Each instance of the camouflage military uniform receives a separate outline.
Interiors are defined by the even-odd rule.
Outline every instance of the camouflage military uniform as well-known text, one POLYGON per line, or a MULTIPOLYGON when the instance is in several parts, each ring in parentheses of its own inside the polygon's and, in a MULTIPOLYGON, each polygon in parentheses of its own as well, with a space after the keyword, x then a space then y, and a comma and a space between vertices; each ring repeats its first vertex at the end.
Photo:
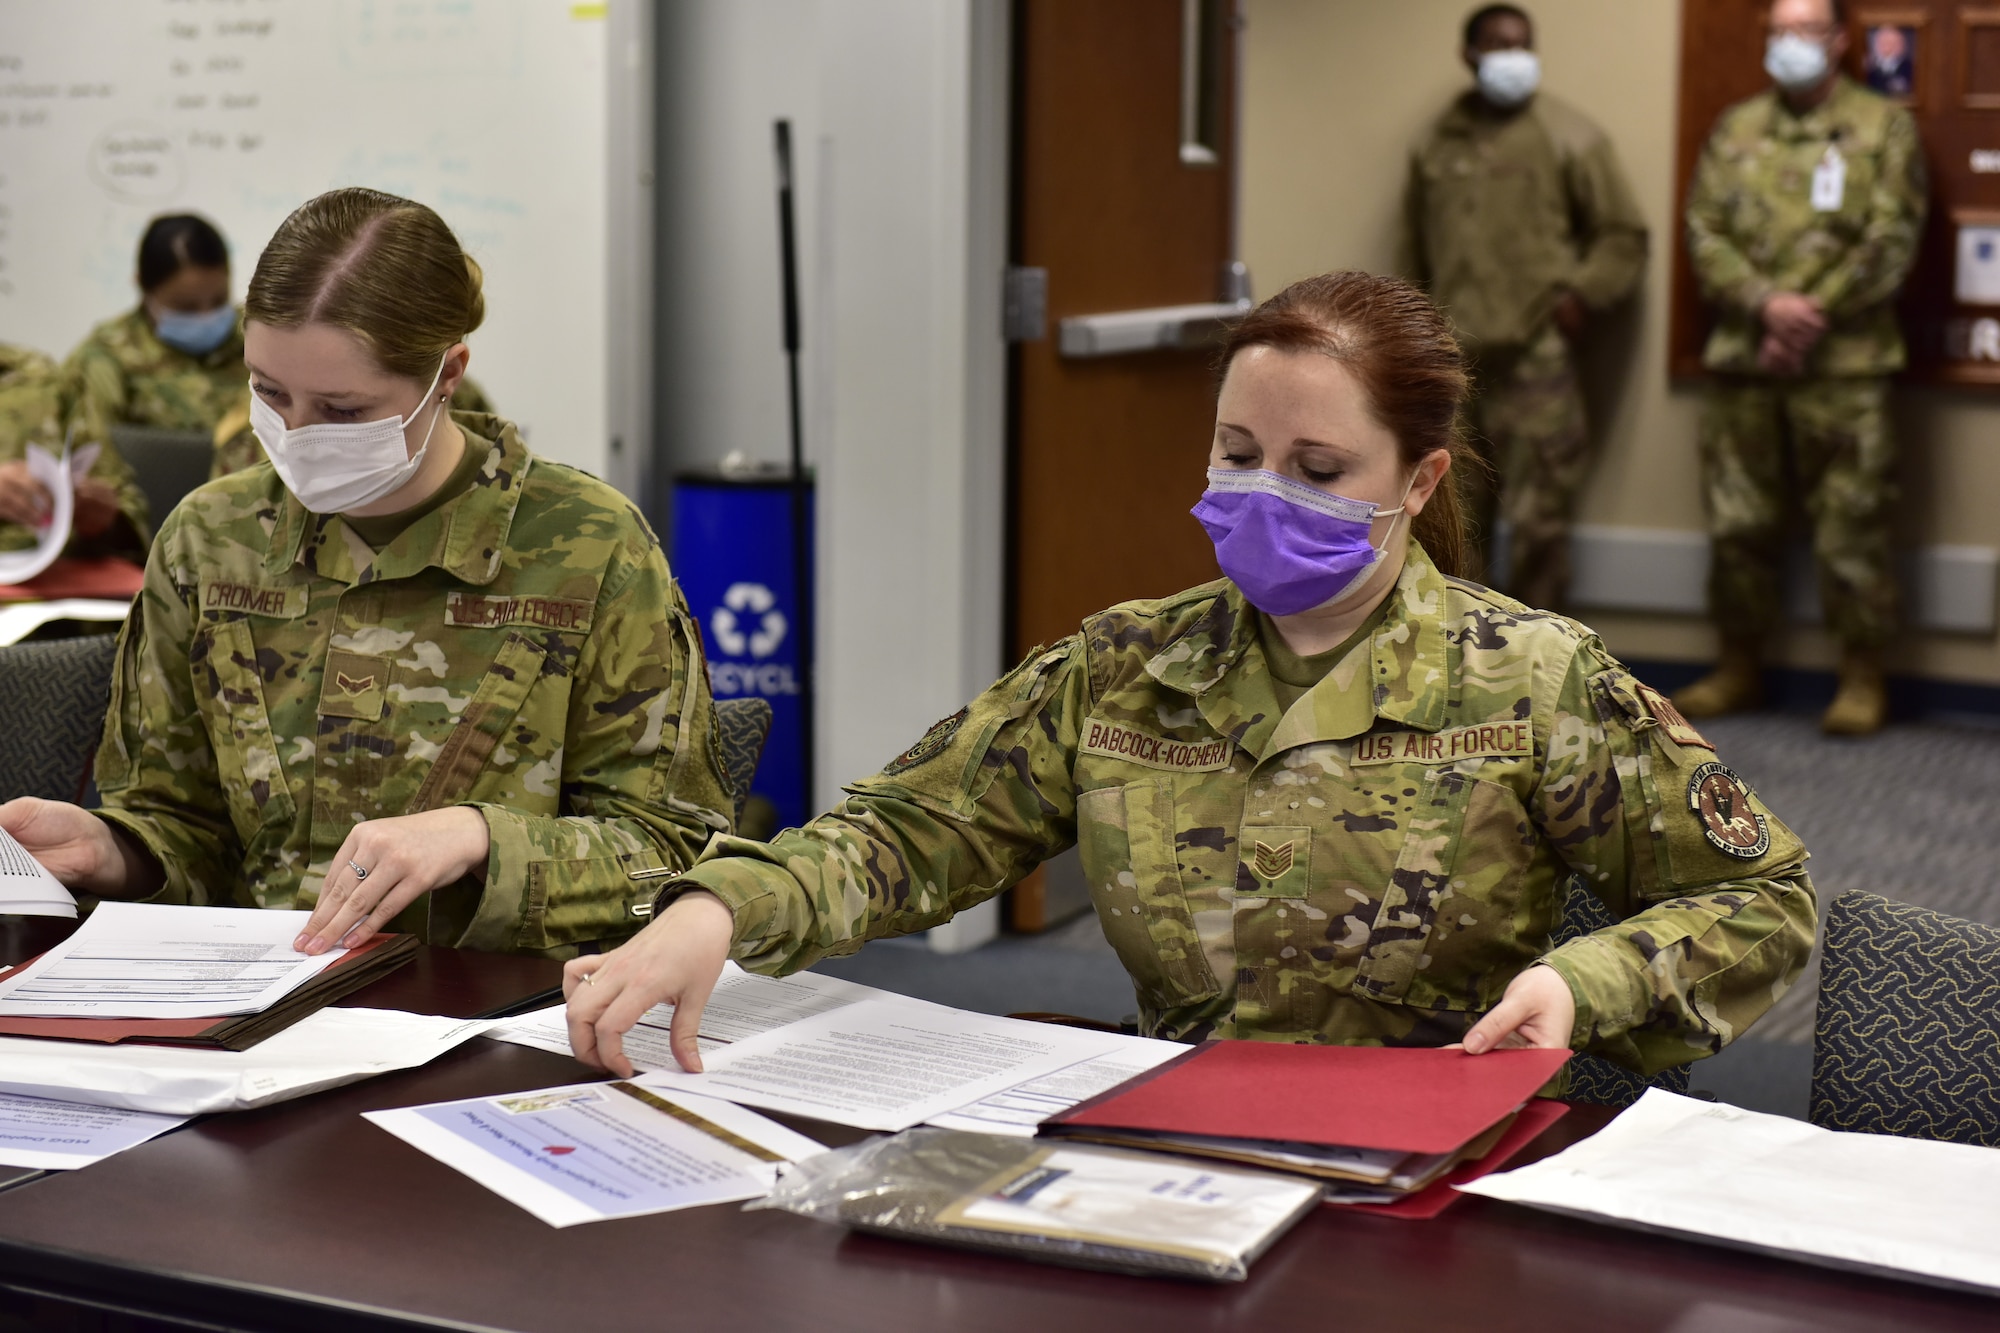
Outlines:
POLYGON ((684 865, 731 821, 699 635, 653 536, 620 494, 571 468, 531 457, 512 426, 495 417, 457 414, 469 446, 487 458, 473 485, 374 551, 339 517, 310 515, 265 465, 199 488, 165 521, 148 566, 146 586, 125 631, 97 772, 108 819, 139 837, 166 870, 160 901, 283 908, 313 905, 334 854, 354 823, 461 803, 482 811, 492 843, 483 885, 469 880, 426 895, 396 922, 438 944, 567 956, 585 941, 617 941, 645 922, 631 910, 653 895, 632 869, 684 865))
MULTIPOLYGON (((65 438, 65 423, 75 399, 74 382, 66 378, 51 359, 29 349, 0 345, 0 465, 23 459, 27 446, 34 443, 59 454, 65 438)), ((98 538, 73 537, 68 552, 75 555, 99 555, 117 551, 142 552, 149 530, 149 506, 132 472, 114 448, 102 448, 87 476, 107 484, 116 492, 118 508, 129 523, 129 531, 114 529, 98 538)), ((35 545, 35 535, 26 525, 0 522, 0 550, 21 550, 35 545)))
POLYGON ((1797 976, 1813 943, 1815 907, 1802 847, 1667 704, 1638 683, 1580 626, 1443 575, 1414 547, 1379 626, 1287 711, 1280 710, 1252 609, 1227 581, 1107 611, 1025 663, 810 825, 763 844, 722 838, 667 893, 706 887, 734 910, 737 958, 758 971, 786 972, 873 938, 927 928, 1016 882, 1042 861, 1077 843, 1102 926, 1137 988, 1143 1031, 1160 1037, 1435 1045, 1457 1040, 1538 957, 1562 974, 1578 1000, 1574 1045, 1652 1072, 1714 1051, 1750 1025, 1797 976), (1564 882, 1580 874, 1622 923, 1550 951, 1564 882))
POLYGON ((1798 495, 1811 522, 1829 627, 1849 648, 1878 648, 1892 635, 1896 600, 1886 536, 1895 452, 1886 413, 1886 376, 1905 365, 1905 351, 1892 303, 1916 253, 1926 210, 1925 170, 1911 113, 1841 77, 1825 102, 1799 116, 1773 91, 1726 110, 1709 139, 1694 178, 1686 218, 1690 257, 1716 318, 1703 363, 1719 377, 1705 410, 1701 439, 1705 496, 1713 542, 1710 599, 1719 628, 1734 638, 1755 638, 1777 622, 1784 527, 1790 496, 1798 495), (1757 368, 1761 303, 1776 291, 1818 297, 1830 324, 1797 378, 1766 375, 1757 368), (1820 212, 1811 201, 1813 174, 1835 152, 1845 171, 1838 207, 1820 212))
POLYGON ((109 440, 109 428, 116 423, 184 431, 211 432, 230 405, 240 396, 247 374, 240 326, 225 343, 204 357, 196 357, 160 341, 142 308, 98 325, 71 355, 64 368, 79 381, 77 441, 109 440))
MULTIPOLYGON (((211 481, 266 461, 266 455, 250 424, 250 400, 246 381, 237 398, 215 427, 213 435, 214 452, 210 476, 211 481)), ((495 410, 481 387, 467 377, 462 379, 452 398, 452 411, 492 415, 495 410)))
POLYGON ((1585 415, 1572 350, 1553 322, 1552 311, 1565 290, 1574 292, 1591 311, 1604 311, 1630 296, 1642 275, 1648 239, 1644 222, 1603 132, 1575 109, 1543 92, 1516 114, 1494 113, 1473 93, 1454 104, 1412 155, 1406 206, 1405 268, 1447 313, 1473 360, 1477 384, 1471 419, 1481 447, 1499 474, 1499 496, 1479 477, 1470 497, 1484 539, 1497 508, 1511 527, 1509 587, 1534 606, 1554 605, 1568 590, 1570 518, 1589 464, 1585 415))

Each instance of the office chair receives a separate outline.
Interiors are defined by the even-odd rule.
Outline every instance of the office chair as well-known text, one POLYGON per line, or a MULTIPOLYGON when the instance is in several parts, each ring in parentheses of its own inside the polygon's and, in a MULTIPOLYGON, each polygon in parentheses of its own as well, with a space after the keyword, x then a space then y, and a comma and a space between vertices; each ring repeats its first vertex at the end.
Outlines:
POLYGON ((734 815, 737 822, 741 822, 759 761, 773 718, 771 705, 762 698, 732 698, 715 701, 715 714, 720 740, 720 756, 734 794, 734 815))
POLYGON ((128 425, 111 426, 112 443, 130 467, 150 506, 152 524, 156 528, 188 492, 207 482, 213 459, 213 444, 206 432, 179 431, 128 425))
MULTIPOLYGON (((1691 1076, 1691 1065, 1677 1065, 1649 1078, 1605 1058, 1579 1053, 1565 1066, 1569 1081, 1564 1097, 1567 1101, 1620 1108, 1632 1105, 1649 1086, 1680 1094, 1687 1093, 1691 1076)), ((1606 906, 1573 875, 1564 882, 1561 915, 1552 940, 1556 945, 1617 923, 1606 906)))
POLYGON ((1809 1118, 1818 1127, 2000 1147, 2000 929, 1852 890, 1839 896, 1827 913, 1813 1056, 1809 1118))
POLYGON ((102 634, 66 639, 22 643, 0 647, 0 801, 23 796, 78 802, 86 785, 105 717, 117 638, 102 634))

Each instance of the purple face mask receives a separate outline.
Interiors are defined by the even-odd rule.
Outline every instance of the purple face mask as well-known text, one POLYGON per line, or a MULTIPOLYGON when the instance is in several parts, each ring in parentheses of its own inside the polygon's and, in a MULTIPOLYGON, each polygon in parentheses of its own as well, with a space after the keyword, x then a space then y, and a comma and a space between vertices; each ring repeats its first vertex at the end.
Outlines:
POLYGON ((1385 555, 1369 541, 1373 519, 1403 513, 1403 506, 1380 511, 1374 503, 1333 495, 1272 472, 1209 468, 1207 491, 1192 511, 1213 540, 1220 568, 1257 608, 1272 616, 1294 615, 1338 601, 1360 588, 1385 555))

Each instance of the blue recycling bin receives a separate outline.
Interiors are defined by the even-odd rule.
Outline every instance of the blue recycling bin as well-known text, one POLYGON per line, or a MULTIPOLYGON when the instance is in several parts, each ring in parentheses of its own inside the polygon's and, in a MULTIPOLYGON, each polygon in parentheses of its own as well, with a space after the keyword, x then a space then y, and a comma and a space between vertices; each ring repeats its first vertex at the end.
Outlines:
MULTIPOLYGON (((800 626, 801 592, 797 584, 792 535, 792 494, 787 474, 734 476, 716 472, 693 472, 676 478, 670 563, 703 636, 714 696, 719 700, 747 696, 766 699, 774 717, 751 792, 773 803, 782 828, 803 824, 810 813, 806 770, 800 626)), ((807 558, 812 556, 813 507, 808 477, 807 558)), ((808 564, 806 598, 810 598, 813 574, 808 564)))

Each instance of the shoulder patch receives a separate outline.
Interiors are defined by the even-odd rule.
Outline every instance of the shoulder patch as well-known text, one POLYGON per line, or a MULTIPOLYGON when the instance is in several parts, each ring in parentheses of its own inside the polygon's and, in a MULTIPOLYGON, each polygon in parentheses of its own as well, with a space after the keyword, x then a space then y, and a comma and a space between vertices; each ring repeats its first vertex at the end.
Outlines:
POLYGON ((887 764, 883 770, 884 774, 895 775, 919 765, 942 751, 960 729, 969 714, 969 707, 963 707, 955 713, 937 722, 914 744, 887 764))
POLYGON ((1699 733, 1674 706, 1667 697, 1646 684, 1635 682, 1637 694, 1666 737, 1681 746, 1703 748, 1713 752, 1716 747, 1699 733))
POLYGON ((1720 852, 1742 860, 1758 860, 1770 849, 1771 839, 1767 820, 1754 808, 1749 788, 1732 770, 1718 762, 1708 762, 1693 770, 1687 788, 1687 804, 1708 842, 1720 852))

